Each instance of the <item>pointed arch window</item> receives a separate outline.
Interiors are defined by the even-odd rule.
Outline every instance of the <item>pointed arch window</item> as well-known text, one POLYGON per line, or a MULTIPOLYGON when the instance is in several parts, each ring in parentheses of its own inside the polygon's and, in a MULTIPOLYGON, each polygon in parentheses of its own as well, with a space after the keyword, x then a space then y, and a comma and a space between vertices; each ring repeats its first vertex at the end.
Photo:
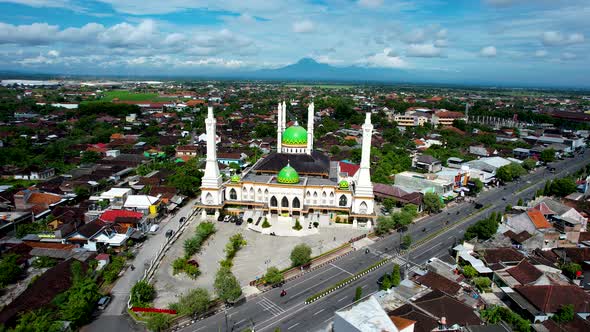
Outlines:
POLYGON ((274 196, 272 196, 270 200, 270 206, 272 207, 276 207, 278 206, 278 202, 276 197, 274 196))
POLYGON ((213 197, 211 193, 207 193, 206 198, 205 200, 206 204, 211 205, 213 204, 213 197))
POLYGON ((362 214, 366 214, 368 209, 368 207, 366 203, 367 202, 362 202, 360 205, 359 213, 360 212, 362 214))
POLYGON ((233 188, 232 188, 229 193, 229 196, 231 200, 237 200, 237 194, 235 189, 233 188))
POLYGON ((283 197, 281 203, 281 207, 289 207, 289 199, 288 201, 287 197, 283 197))
POLYGON ((292 207, 295 208, 300 208, 300 202, 298 198, 296 196, 293 200, 292 207))
POLYGON ((347 206, 347 197, 345 195, 341 195, 339 201, 339 206, 347 206))

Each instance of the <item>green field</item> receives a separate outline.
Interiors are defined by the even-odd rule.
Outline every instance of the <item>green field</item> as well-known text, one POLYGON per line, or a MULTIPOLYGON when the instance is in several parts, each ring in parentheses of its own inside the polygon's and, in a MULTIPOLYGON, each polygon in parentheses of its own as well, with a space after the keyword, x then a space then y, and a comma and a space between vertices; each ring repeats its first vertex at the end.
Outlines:
POLYGON ((308 88, 313 87, 313 88, 334 89, 349 89, 357 87, 354 85, 350 85, 330 84, 287 84, 284 86, 289 87, 308 88))
MULTIPOLYGON (((108 91, 104 93, 103 101, 111 101, 116 98, 122 101, 150 101, 158 99, 158 94, 154 93, 134 93, 129 91, 121 90, 114 91, 108 91)), ((170 99, 165 99, 168 100, 170 99)))

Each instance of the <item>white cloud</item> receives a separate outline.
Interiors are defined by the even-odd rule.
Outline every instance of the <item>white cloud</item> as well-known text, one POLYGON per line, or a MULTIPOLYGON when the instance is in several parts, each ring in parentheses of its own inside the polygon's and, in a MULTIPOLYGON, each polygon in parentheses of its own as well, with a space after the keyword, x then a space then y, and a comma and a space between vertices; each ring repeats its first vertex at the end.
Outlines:
POLYGON ((359 61, 363 64, 369 67, 390 68, 408 68, 409 64, 405 60, 398 56, 389 48, 385 48, 382 52, 374 54, 369 56, 366 59, 359 61))
POLYGON ((358 0, 358 2, 357 2, 359 6, 370 8, 375 8, 379 7, 383 4, 383 0, 358 0))
POLYGON ((407 47, 406 52, 406 56, 417 57, 440 57, 442 53, 440 49, 436 47, 432 44, 412 44, 407 47))
POLYGON ((480 55, 486 57, 495 57, 497 54, 497 50, 495 46, 485 46, 487 47, 483 47, 480 51, 480 55))
POLYGON ((319 55, 313 57, 316 62, 326 64, 332 65, 335 65, 342 64, 343 61, 338 59, 336 59, 328 55, 319 55))
POLYGON ((441 48, 449 47, 448 46, 448 41, 445 39, 438 39, 434 41, 434 46, 441 48))
POLYGON ((544 45, 549 46, 566 45, 583 43, 585 39, 584 35, 581 33, 572 33, 567 35, 562 33, 558 31, 547 31, 543 33, 541 38, 544 45))
POLYGON ((534 54, 535 57, 546 57, 548 54, 549 53, 545 50, 537 50, 534 54))
POLYGON ((292 28, 294 33, 308 33, 313 31, 314 29, 314 23, 309 20, 302 20, 304 21, 300 21, 294 22, 292 28))
POLYGON ((60 53, 59 51, 55 50, 52 50, 48 51, 47 55, 53 57, 59 57, 60 53))

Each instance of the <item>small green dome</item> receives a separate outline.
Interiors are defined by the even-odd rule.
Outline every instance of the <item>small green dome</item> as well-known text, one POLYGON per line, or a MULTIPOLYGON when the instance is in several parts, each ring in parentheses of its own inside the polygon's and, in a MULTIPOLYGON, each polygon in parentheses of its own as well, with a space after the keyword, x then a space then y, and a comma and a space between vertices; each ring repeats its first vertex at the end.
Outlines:
POLYGON ((342 189, 348 189, 349 187, 349 183, 347 182, 349 181, 343 180, 339 182, 339 188, 342 189))
POLYGON ((240 180, 240 176, 236 174, 237 175, 232 175, 230 179, 232 183, 233 182, 239 182, 240 180))
POLYGON ((282 145, 307 145, 307 131, 302 127, 296 124, 286 129, 283 133, 282 140, 282 145))
POLYGON ((286 184, 295 184, 299 182, 299 176, 296 170, 288 164, 288 165, 281 169, 279 173, 278 172, 277 180, 279 183, 286 184))

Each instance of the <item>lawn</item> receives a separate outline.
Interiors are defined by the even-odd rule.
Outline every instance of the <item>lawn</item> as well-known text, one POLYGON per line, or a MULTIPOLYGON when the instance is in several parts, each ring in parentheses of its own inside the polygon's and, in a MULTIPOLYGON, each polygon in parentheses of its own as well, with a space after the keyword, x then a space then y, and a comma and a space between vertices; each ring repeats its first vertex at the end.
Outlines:
POLYGON ((116 98, 122 101, 150 101, 154 99, 158 98, 158 94, 154 93, 134 93, 129 91, 123 90, 117 90, 113 91, 109 91, 105 92, 103 100, 107 101, 111 101, 116 98))

